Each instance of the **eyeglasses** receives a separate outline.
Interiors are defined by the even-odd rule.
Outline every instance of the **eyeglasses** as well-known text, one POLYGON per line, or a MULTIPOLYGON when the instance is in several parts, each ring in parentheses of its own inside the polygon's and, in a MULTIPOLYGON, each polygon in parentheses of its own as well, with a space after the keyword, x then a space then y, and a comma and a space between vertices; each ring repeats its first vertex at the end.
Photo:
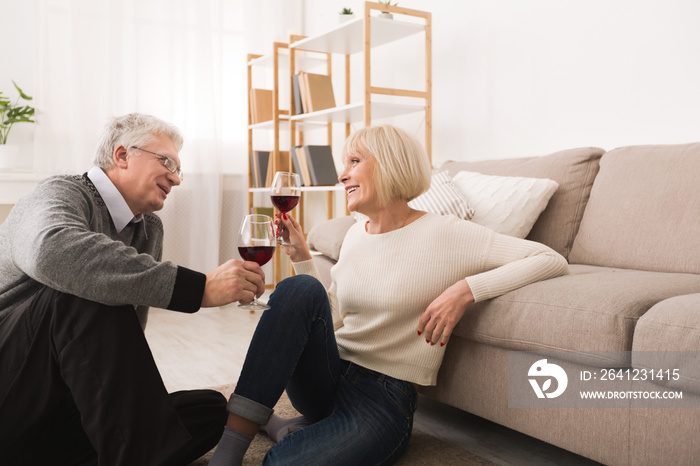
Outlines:
POLYGON ((183 172, 177 164, 174 159, 170 158, 170 157, 146 150, 136 146, 130 146, 130 148, 145 152, 155 156, 162 160, 165 167, 167 169, 172 173, 176 174, 182 182, 183 178, 183 172))

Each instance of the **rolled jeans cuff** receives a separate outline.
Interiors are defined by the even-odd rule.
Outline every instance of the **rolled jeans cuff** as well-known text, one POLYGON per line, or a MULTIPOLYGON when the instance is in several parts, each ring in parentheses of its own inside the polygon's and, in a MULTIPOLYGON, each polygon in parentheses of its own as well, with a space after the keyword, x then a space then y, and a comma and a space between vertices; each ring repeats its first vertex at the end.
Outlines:
POLYGON ((228 411, 233 414, 240 416, 259 425, 265 425, 269 419, 274 410, 266 406, 236 394, 233 394, 228 404, 228 411))

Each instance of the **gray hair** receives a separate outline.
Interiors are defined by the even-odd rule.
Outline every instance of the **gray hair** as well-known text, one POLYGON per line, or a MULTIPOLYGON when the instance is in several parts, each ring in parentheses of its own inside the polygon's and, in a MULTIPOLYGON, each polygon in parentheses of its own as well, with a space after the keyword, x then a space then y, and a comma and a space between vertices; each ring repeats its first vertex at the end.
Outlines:
POLYGON ((132 146, 142 147, 154 142, 156 135, 163 134, 169 136, 179 153, 183 144, 183 138, 179 129, 173 125, 150 115, 137 113, 131 113, 126 115, 112 118, 107 124, 98 143, 96 153, 92 163, 106 171, 114 165, 113 152, 117 147, 122 146, 127 149, 132 146))

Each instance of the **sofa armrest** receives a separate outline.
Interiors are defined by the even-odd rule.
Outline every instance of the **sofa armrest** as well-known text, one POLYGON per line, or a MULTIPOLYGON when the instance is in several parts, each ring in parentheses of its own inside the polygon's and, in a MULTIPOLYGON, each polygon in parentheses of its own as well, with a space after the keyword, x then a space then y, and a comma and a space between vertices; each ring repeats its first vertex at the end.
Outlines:
POLYGON ((340 249, 345 236, 350 227, 355 223, 354 218, 348 216, 331 219, 313 227, 309 232, 307 241, 310 248, 321 253, 334 261, 338 260, 340 249))
POLYGON ((677 296, 660 301, 639 318, 635 330, 632 351, 672 351, 695 352, 700 351, 700 305, 700 293, 677 296))
POLYGON ((660 301, 639 318, 635 330, 632 348, 632 365, 636 368, 663 369, 676 370, 679 376, 678 380, 664 381, 659 384, 669 387, 700 393, 700 358, 696 357, 700 349, 700 292, 670 298, 660 301))

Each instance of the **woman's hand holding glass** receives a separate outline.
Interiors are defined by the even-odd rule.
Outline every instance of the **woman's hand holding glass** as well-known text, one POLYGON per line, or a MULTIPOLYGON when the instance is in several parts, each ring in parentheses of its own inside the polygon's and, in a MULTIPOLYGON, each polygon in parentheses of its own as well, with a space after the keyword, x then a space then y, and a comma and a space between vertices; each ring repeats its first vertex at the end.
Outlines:
MULTIPOLYGON (((287 213, 294 209, 300 201, 301 191, 301 178, 299 174, 287 172, 276 172, 273 179, 270 193, 272 204, 282 213, 287 213)), ((278 241, 282 246, 284 243, 284 239, 278 236, 278 241)))
POLYGON ((277 233, 285 242, 279 245, 290 258, 292 262, 300 262, 312 259, 302 228, 299 223, 289 214, 280 212, 275 214, 275 222, 277 233))

